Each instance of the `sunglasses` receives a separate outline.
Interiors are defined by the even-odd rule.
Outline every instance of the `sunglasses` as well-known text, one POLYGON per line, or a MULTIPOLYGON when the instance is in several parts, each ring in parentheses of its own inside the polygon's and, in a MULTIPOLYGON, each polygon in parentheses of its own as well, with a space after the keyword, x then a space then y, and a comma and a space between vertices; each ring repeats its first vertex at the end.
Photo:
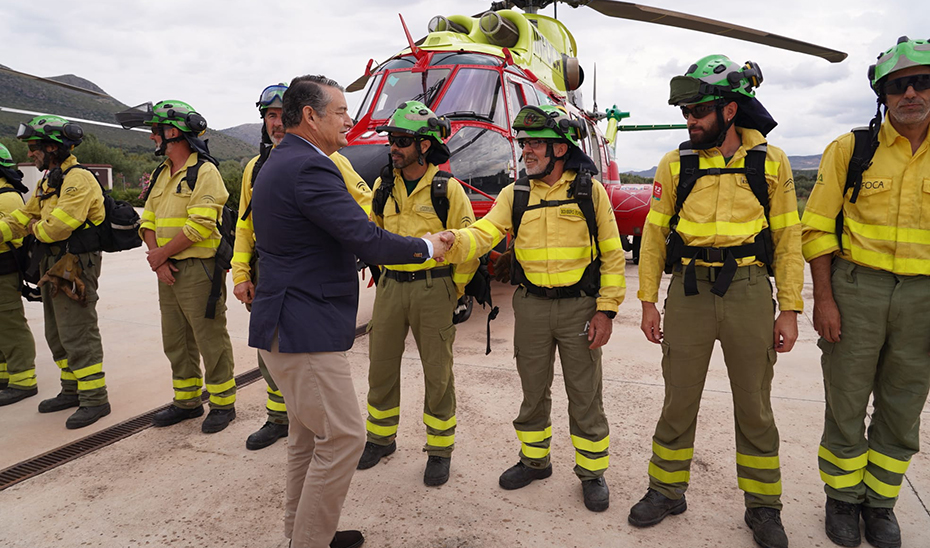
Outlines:
POLYGON ((28 150, 31 152, 35 152, 39 151, 43 149, 43 146, 40 144, 29 143, 28 145, 27 143, 28 150))
POLYGON ((387 138, 390 145, 398 146, 396 147, 401 148, 406 148, 410 146, 414 143, 415 138, 408 136, 395 136, 389 134, 387 138))
POLYGON ((522 150, 528 147, 532 149, 536 149, 546 144, 546 141, 542 139, 526 139, 518 141, 518 144, 521 149, 522 150))
POLYGON ((702 103, 692 107, 680 106, 683 117, 687 120, 690 116, 696 119, 701 119, 716 111, 716 105, 713 103, 702 103))
POLYGON ((884 93, 890 95, 900 95, 906 93, 908 87, 913 87, 915 92, 924 91, 930 89, 930 74, 921 74, 917 75, 907 76, 887 81, 884 85, 884 93))

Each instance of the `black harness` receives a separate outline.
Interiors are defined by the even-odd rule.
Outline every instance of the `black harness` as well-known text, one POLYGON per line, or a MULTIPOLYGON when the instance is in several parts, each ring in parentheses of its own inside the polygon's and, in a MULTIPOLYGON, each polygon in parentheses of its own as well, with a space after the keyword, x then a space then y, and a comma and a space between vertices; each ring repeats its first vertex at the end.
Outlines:
MULTIPOLYGON (((454 176, 450 173, 442 170, 436 172, 431 182, 430 196, 433 208, 444 229, 447 229, 447 222, 450 205, 448 198, 448 180, 454 176)), ((389 198, 394 201, 396 214, 400 212, 398 203, 393 197, 393 192, 395 185, 395 178, 392 171, 382 170, 381 185, 376 190, 372 199, 372 211, 380 217, 384 218, 384 209, 389 198)))
POLYGON ((668 237, 665 272, 670 273, 681 268, 682 257, 691 259, 684 272, 684 291, 687 296, 698 295, 695 265, 696 260, 707 262, 721 262, 725 265, 720 270, 711 292, 719 296, 724 296, 738 268, 737 259, 754 256, 768 267, 771 274, 774 252, 770 230, 768 226, 758 233, 752 243, 722 248, 686 246, 677 230, 683 204, 693 189, 698 179, 706 175, 745 174, 751 190, 763 208, 767 224, 769 220, 768 184, 765 176, 766 144, 757 145, 748 151, 743 168, 721 168, 699 169, 699 152, 691 147, 690 140, 679 145, 681 166, 676 198, 675 213, 669 221, 670 232, 668 237))
POLYGON ((537 286, 528 280, 522 267, 516 257, 516 253, 512 254, 511 275, 511 284, 524 286, 530 294, 552 298, 574 298, 582 296, 598 296, 600 287, 600 252, 598 240, 598 230, 593 198, 593 183, 592 174, 586 170, 580 170, 568 190, 568 198, 564 200, 542 200, 536 204, 529 206, 530 178, 525 176, 520 178, 515 182, 512 212, 512 236, 515 243, 524 213, 529 210, 573 204, 577 204, 581 210, 588 228, 589 236, 594 242, 594 253, 579 282, 569 287, 543 287, 537 286))

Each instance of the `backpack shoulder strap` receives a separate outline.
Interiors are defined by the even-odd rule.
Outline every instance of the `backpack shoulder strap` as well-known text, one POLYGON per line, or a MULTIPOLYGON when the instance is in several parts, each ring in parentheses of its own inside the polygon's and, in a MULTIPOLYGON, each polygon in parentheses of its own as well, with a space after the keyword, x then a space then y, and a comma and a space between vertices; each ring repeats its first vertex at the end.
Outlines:
POLYGON ((193 191, 195 187, 199 171, 199 170, 205 161, 203 158, 198 158, 198 161, 192 166, 188 167, 184 178, 182 179, 187 181, 187 184, 190 190, 193 191))
POLYGON ((444 229, 447 228, 447 222, 450 205, 448 198, 448 181, 452 178, 452 174, 448 172, 439 170, 434 176, 431 182, 431 200, 435 213, 440 220, 444 229))
POLYGON ((594 207, 593 192, 594 183, 590 173, 583 170, 578 172, 578 174, 575 179, 571 184, 570 189, 571 196, 575 198, 585 218, 586 224, 590 235, 594 240, 599 255, 598 230, 596 212, 594 207))
POLYGON ((745 162, 746 175, 750 188, 765 211, 766 217, 768 217, 769 207, 769 199, 768 184, 765 174, 765 165, 767 154, 767 145, 764 143, 748 150, 745 162))
POLYGON ((150 178, 149 186, 144 194, 140 196, 140 200, 145 202, 152 191, 160 175, 166 167, 166 163, 164 161, 159 164, 153 172, 150 178))
POLYGON ((6 193, 9 192, 18 192, 20 191, 15 188, 11 187, 0 187, 0 194, 6 193))
POLYGON ((697 180, 700 176, 699 172, 699 152, 691 147, 690 141, 685 141, 679 145, 680 165, 679 179, 676 192, 675 214, 677 215, 681 210, 685 201, 692 190, 697 180))
POLYGON ((861 186, 862 180, 862 175, 871 165, 873 157, 878 145, 877 135, 872 139, 871 131, 869 127, 859 127, 852 130, 854 137, 854 146, 853 153, 850 159, 843 194, 852 189, 852 193, 850 197, 850 203, 856 203, 861 186))
POLYGON ((382 169, 380 176, 381 181, 372 198, 372 211, 378 216, 383 218, 385 205, 388 199, 392 194, 395 182, 393 170, 388 166, 382 169))
POLYGON ((512 211, 512 234, 515 241, 516 239, 522 219, 523 215, 527 209, 528 205, 530 190, 530 183, 529 177, 524 176, 517 179, 514 184, 514 193, 512 211))

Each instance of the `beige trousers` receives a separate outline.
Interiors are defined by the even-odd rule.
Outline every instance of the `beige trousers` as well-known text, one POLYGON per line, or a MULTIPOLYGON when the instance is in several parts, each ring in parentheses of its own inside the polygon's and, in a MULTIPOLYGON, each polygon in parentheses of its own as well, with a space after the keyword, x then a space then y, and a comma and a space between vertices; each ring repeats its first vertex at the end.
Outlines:
POLYGON ((345 352, 301 353, 279 353, 276 334, 271 351, 259 350, 261 356, 287 402, 289 424, 287 477, 285 509, 285 536, 292 541, 291 548, 327 548, 335 535, 344 501, 366 441, 366 431, 356 396, 348 361, 345 352))

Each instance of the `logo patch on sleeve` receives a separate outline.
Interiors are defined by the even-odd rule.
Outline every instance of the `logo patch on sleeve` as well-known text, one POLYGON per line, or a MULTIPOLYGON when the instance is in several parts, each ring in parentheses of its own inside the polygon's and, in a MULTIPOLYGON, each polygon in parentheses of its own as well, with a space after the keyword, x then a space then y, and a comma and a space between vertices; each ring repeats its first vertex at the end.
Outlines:
POLYGON ((653 189, 653 199, 657 201, 661 200, 662 192, 662 186, 660 182, 654 180, 653 189))

